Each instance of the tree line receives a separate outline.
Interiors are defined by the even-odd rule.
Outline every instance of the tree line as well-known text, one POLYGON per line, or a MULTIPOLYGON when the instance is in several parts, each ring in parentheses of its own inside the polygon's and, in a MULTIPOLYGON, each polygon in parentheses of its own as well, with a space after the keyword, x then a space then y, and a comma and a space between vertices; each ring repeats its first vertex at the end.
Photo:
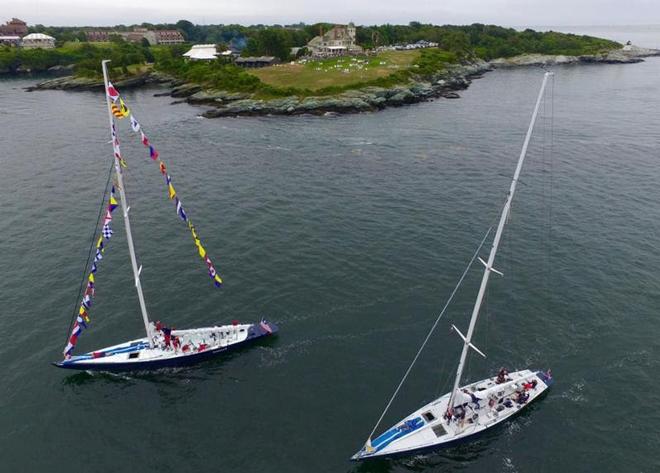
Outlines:
MULTIPOLYGON (((553 32, 539 32, 529 29, 522 31, 493 25, 475 24, 462 26, 423 24, 419 22, 411 22, 407 25, 394 25, 390 24, 366 26, 358 26, 356 31, 357 43, 367 49, 391 45, 412 43, 422 40, 436 42, 443 49, 456 54, 460 57, 475 56, 486 60, 498 57, 508 57, 525 53, 558 54, 572 55, 593 54, 620 46, 615 42, 594 37, 553 32)), ((242 55, 274 56, 284 61, 291 59, 290 50, 294 47, 303 47, 315 36, 332 28, 332 24, 326 23, 283 25, 197 25, 187 20, 180 20, 175 23, 160 24, 144 23, 130 26, 120 25, 104 29, 116 31, 130 31, 136 26, 152 29, 175 29, 181 31, 187 41, 191 43, 211 43, 241 51, 242 55)), ((33 32, 43 32, 56 37, 58 46, 68 41, 85 41, 84 30, 74 27, 48 27, 37 25, 29 29, 33 32)))

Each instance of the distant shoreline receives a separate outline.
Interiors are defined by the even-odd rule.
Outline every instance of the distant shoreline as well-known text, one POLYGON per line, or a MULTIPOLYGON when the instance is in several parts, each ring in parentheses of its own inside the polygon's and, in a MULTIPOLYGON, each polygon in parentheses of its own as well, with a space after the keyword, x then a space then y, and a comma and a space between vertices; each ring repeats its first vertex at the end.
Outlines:
MULTIPOLYGON (((300 97, 294 95, 266 100, 255 98, 247 93, 203 89, 199 84, 186 83, 169 76, 154 72, 115 82, 118 88, 132 88, 158 84, 170 90, 156 95, 167 96, 178 99, 175 103, 185 102, 192 105, 212 107, 200 115, 206 118, 249 116, 273 116, 311 114, 318 115, 369 112, 441 98, 455 99, 460 97, 457 92, 466 89, 473 80, 494 69, 518 67, 541 67, 574 64, 626 64, 642 62, 645 57, 660 56, 660 50, 630 47, 598 55, 571 56, 557 55, 526 54, 509 58, 500 58, 489 61, 478 60, 458 65, 453 65, 431 77, 389 87, 370 86, 346 91, 335 95, 300 97)), ((102 90, 103 86, 101 80, 66 76, 41 82, 25 89, 29 91, 48 90, 66 90, 70 91, 91 90, 102 90)))

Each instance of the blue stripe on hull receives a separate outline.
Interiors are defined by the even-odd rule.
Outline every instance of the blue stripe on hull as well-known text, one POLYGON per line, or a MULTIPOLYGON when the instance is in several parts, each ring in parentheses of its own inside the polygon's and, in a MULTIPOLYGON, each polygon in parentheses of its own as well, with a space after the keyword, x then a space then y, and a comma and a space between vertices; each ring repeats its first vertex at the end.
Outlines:
POLYGON ((372 446, 377 451, 381 450, 394 441, 424 426, 424 422, 421 417, 416 417, 416 418, 406 421, 400 426, 396 426, 382 434, 372 441, 372 446))
POLYGON ((272 332, 266 331, 257 324, 250 328, 250 332, 247 339, 241 342, 224 347, 200 352, 184 356, 150 361, 118 363, 68 363, 65 361, 53 363, 56 367, 84 371, 96 371, 115 372, 155 370, 164 368, 183 367, 193 365, 245 346, 255 341, 269 336, 276 333, 278 329, 274 324, 269 322, 272 332))

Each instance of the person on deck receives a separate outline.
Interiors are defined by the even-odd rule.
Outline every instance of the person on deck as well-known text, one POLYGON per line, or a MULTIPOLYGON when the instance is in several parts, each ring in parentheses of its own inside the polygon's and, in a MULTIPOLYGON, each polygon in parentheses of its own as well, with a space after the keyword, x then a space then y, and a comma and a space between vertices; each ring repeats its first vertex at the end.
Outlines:
POLYGON ((499 370, 498 375, 496 381, 497 384, 501 384, 507 381, 508 371, 503 367, 499 370))
POLYGON ((516 399, 516 401, 518 404, 522 404, 526 403, 529 398, 529 394, 524 390, 519 392, 516 399))
POLYGON ((471 399, 472 402, 476 405, 476 409, 480 409, 480 406, 479 401, 483 400, 482 399, 477 397, 474 393, 470 392, 466 389, 463 389, 463 392, 469 395, 471 399))
POLYGON ((171 348, 171 335, 172 329, 171 329, 167 327, 162 327, 162 331, 164 335, 165 349, 171 348))

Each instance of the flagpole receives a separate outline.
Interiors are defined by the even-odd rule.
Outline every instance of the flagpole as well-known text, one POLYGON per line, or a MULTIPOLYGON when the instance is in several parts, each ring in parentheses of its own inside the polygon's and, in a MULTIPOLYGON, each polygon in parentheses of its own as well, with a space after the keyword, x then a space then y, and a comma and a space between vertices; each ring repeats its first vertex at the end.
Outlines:
MULTIPOLYGON (((141 267, 138 267, 136 255, 133 242, 129 217, 129 208, 124 188, 122 170, 119 156, 114 156, 115 162, 115 168, 125 226, 128 246, 139 302, 147 338, 150 348, 153 348, 153 342, 151 334, 150 325, 144 297, 141 285, 140 277, 141 267)), ((107 64, 111 60, 103 60, 102 65, 105 95, 108 113, 111 136, 114 147, 117 134, 114 124, 114 120, 112 112, 112 105, 108 90, 109 82, 107 68, 107 64)))

